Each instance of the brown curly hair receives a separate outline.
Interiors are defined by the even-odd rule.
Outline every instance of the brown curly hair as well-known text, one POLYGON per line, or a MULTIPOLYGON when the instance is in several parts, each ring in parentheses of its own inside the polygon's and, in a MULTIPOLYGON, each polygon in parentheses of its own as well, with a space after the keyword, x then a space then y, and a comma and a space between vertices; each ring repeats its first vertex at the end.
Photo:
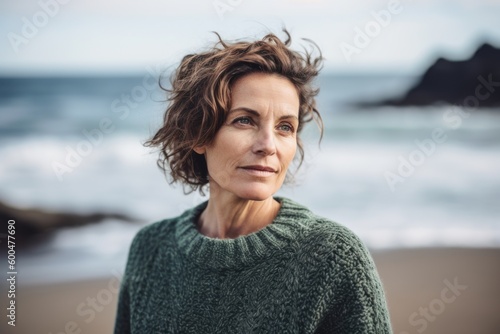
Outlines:
MULTIPOLYGON (((312 86, 312 81, 318 74, 322 66, 323 58, 318 46, 312 41, 304 39, 319 51, 319 56, 314 58, 311 51, 306 50, 302 53, 290 49, 291 37, 287 29, 282 29, 287 37, 285 41, 280 40, 275 34, 269 33, 260 40, 250 42, 242 41, 231 43, 223 41, 217 32, 218 41, 209 51, 186 55, 170 78, 171 88, 167 89, 160 82, 160 86, 167 94, 169 104, 164 115, 163 126, 144 145, 148 147, 160 147, 160 155, 157 164, 166 174, 170 173, 172 183, 180 181, 185 187, 185 192, 200 190, 208 183, 208 173, 205 157, 194 152, 193 148, 210 144, 224 122, 231 105, 231 86, 238 78, 251 73, 257 72, 281 75, 291 81, 297 89, 300 104, 298 134, 305 124, 314 119, 319 126, 321 139, 323 132, 323 125, 321 117, 316 107, 315 97, 320 90, 312 86)), ((297 143, 299 155, 299 168, 304 158, 304 152, 301 140, 297 135, 297 143)))

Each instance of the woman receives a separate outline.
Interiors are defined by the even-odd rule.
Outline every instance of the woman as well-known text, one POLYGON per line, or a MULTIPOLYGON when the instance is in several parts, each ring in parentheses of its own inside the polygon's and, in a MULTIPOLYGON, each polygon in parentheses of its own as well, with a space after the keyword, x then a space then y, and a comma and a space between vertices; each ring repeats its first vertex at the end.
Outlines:
POLYGON ((366 248, 350 230, 336 223, 315 215, 311 211, 287 198, 273 197, 283 184, 288 168, 298 151, 298 161, 302 162, 303 152, 299 135, 303 125, 313 119, 322 125, 314 99, 317 92, 310 84, 317 75, 322 59, 290 50, 290 35, 285 31, 288 37, 284 42, 271 33, 256 42, 225 43, 222 39, 209 51, 185 56, 173 77, 163 126, 146 145, 161 147, 160 166, 171 175, 172 182, 180 181, 192 191, 209 188, 209 200, 185 212, 178 217, 161 221, 143 228, 133 240, 120 293, 115 328, 116 333, 391 333, 390 324, 382 287, 373 262, 366 248))

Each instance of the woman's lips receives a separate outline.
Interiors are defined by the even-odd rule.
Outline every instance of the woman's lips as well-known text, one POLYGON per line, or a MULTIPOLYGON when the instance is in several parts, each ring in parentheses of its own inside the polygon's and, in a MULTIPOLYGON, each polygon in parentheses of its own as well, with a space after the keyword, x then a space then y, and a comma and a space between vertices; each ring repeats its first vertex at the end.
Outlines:
POLYGON ((248 166, 244 166, 240 167, 242 169, 248 173, 249 173, 256 176, 270 176, 278 172, 274 169, 274 168, 266 166, 258 165, 252 165, 248 166))

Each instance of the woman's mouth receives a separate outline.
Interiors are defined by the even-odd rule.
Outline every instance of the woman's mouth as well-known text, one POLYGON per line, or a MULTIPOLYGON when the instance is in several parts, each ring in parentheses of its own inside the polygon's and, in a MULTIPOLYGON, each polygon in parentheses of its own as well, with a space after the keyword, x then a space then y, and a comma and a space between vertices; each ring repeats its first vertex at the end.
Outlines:
POLYGON ((270 176, 276 174, 277 172, 278 171, 273 168, 268 166, 258 165, 248 165, 250 166, 245 166, 239 167, 248 173, 252 175, 259 176, 270 176))

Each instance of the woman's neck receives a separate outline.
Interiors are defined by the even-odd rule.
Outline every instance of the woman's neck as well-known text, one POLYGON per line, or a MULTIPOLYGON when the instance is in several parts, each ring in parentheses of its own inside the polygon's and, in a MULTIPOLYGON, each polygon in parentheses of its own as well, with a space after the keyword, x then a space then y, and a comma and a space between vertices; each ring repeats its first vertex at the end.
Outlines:
POLYGON ((257 201, 242 199, 233 195, 223 196, 213 196, 211 195, 207 206, 200 216, 198 223, 198 228, 199 232, 208 237, 223 239, 230 238, 237 238, 238 236, 245 235, 255 232, 263 228, 272 222, 277 215, 281 204, 272 197, 262 201, 257 201))

